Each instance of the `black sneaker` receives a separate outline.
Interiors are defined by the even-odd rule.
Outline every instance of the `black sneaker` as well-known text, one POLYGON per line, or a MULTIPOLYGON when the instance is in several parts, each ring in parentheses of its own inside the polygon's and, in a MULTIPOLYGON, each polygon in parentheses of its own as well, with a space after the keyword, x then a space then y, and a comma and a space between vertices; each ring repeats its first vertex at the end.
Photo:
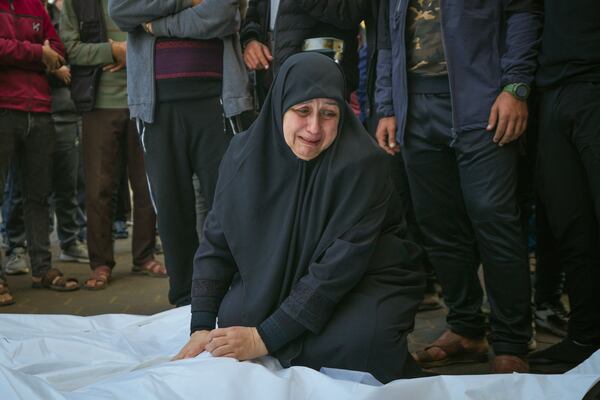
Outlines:
POLYGON ((543 303, 536 307, 534 314, 535 323, 538 328, 545 329, 557 336, 562 338, 566 337, 569 318, 569 315, 563 304, 559 302, 559 304, 543 303))
POLYGON ((126 221, 122 221, 118 220, 113 223, 113 234, 112 234, 114 239, 127 239, 129 235, 126 221))

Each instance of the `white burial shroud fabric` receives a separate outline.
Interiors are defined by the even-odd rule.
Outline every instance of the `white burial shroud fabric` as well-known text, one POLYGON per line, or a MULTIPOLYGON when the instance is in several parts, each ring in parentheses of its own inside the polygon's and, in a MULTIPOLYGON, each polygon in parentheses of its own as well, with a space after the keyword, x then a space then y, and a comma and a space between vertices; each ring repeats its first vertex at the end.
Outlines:
POLYGON ((409 380, 398 380, 384 386, 373 384, 373 377, 351 371, 329 370, 326 374, 302 367, 282 369, 275 359, 266 357, 257 362, 241 362, 225 358, 214 358, 205 352, 196 358, 174 362, 169 361, 187 340, 190 314, 189 306, 149 316, 119 315, 114 314, 88 317, 57 315, 0 315, 0 399, 170 399, 278 399, 421 399, 580 399, 600 378, 600 352, 575 369, 564 375, 535 375, 531 374, 456 376, 442 376, 409 380))

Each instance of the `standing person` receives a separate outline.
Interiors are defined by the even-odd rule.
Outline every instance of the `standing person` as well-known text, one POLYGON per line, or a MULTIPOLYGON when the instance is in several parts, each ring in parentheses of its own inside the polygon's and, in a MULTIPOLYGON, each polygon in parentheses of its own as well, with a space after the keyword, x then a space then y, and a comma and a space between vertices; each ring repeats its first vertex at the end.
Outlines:
POLYGON ((566 288, 571 310, 566 339, 529 357, 531 364, 555 364, 557 371, 569 369, 583 361, 600 348, 600 312, 596 298, 600 289, 600 17, 600 3, 590 0, 576 0, 571 2, 544 1, 544 26, 539 68, 536 79, 540 94, 537 177, 539 199, 546 211, 547 223, 554 240, 557 262, 566 274, 566 288))
MULTIPOLYGON (((25 227, 32 270, 33 287, 64 291, 79 289, 77 280, 64 277, 58 269, 51 267, 51 259, 48 222, 48 199, 51 181, 50 170, 54 139, 54 129, 50 114, 51 108, 50 89, 46 72, 53 72, 64 64, 64 49, 41 2, 37 0, 0 0, 0 188, 4 188, 4 181, 13 156, 17 154, 21 162, 24 205, 25 227)), ((0 270, 0 305, 14 304, 14 299, 9 292, 4 272, 0 270)))
POLYGON ((159 2, 147 0, 110 0, 110 15, 123 30, 129 32, 128 53, 128 86, 131 117, 138 120, 145 151, 148 173, 159 221, 158 225, 170 278, 169 302, 178 306, 190 304, 194 254, 198 247, 195 199, 193 176, 198 176, 201 192, 210 209, 214 196, 219 164, 232 136, 226 117, 233 117, 253 108, 247 74, 242 61, 237 32, 240 24, 239 0, 164 0, 159 2))
POLYGON ((536 65, 535 59, 541 21, 529 2, 515 1, 460 2, 461 6, 445 1, 384 0, 385 22, 389 37, 380 43, 378 58, 377 101, 381 118, 376 134, 379 145, 391 155, 402 152, 410 187, 416 219, 422 231, 428 256, 439 278, 449 310, 447 318, 448 330, 432 344, 413 355, 422 366, 436 366, 451 363, 486 359, 488 347, 481 308, 482 291, 476 272, 482 262, 487 291, 492 307, 491 323, 493 346, 496 356, 492 363, 492 372, 527 372, 529 368, 525 357, 531 334, 530 290, 527 252, 516 197, 518 144, 515 140, 524 132, 527 118, 527 98, 536 65))
MULTIPOLYGON (((59 257, 60 261, 68 261, 88 263, 89 259, 87 248, 79 239, 80 229, 77 219, 77 215, 79 206, 77 200, 77 176, 80 162, 81 116, 77 111, 70 94, 71 72, 69 66, 61 66, 50 79, 52 95, 52 114, 56 135, 56 142, 53 157, 52 180, 53 195, 52 200, 53 210, 56 214, 57 232, 61 250, 59 257)), ((58 0, 47 6, 53 25, 59 32, 59 20, 62 7, 62 0, 58 0)))
POLYGON ((341 64, 345 72, 347 96, 358 88, 358 34, 361 21, 367 17, 371 11, 371 2, 364 0, 341 0, 335 1, 313 0, 250 0, 241 33, 241 39, 244 49, 244 60, 249 70, 257 72, 256 89, 259 103, 262 104, 274 75, 281 64, 290 56, 302 50, 304 40, 312 38, 326 38, 333 37, 343 41, 343 52, 341 64))
POLYGON ((65 44, 72 68, 72 95, 78 108, 83 111, 83 157, 86 185, 87 239, 92 274, 84 284, 86 289, 97 290, 106 288, 115 265, 112 232, 114 213, 113 195, 116 189, 120 175, 120 155, 126 152, 130 180, 134 196, 134 220, 132 245, 133 265, 132 272, 161 277, 166 277, 165 267, 154 258, 156 216, 150 198, 145 172, 143 155, 135 125, 131 120, 127 104, 127 80, 124 68, 126 63, 127 34, 119 30, 108 14, 108 0, 64 0, 60 23, 60 34, 65 44))

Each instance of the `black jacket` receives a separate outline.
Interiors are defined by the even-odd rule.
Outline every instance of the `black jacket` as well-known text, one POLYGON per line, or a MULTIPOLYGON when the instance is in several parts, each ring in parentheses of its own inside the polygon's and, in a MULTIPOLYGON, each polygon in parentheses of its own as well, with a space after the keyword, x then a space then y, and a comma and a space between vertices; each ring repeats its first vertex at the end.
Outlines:
MULTIPOLYGON (((356 89, 358 84, 358 70, 357 37, 359 25, 370 11, 370 0, 340 0, 336 1, 318 0, 281 0, 278 11, 274 34, 273 65, 275 71, 291 55, 301 51, 303 40, 314 37, 334 37, 344 40, 344 52, 342 64, 345 73, 348 93, 356 89)), ((270 0, 250 0, 244 23, 241 32, 241 40, 244 45, 251 40, 258 40, 267 45, 267 33, 269 26, 269 18, 270 0)))

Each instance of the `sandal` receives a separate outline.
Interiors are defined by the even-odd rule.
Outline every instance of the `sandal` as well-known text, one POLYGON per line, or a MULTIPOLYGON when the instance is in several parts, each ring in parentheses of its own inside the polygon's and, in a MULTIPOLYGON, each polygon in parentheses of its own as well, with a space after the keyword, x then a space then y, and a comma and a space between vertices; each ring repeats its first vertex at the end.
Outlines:
POLYGON ((3 280, 0 280, 0 300, 0 306, 7 306, 15 303, 15 300, 10 293, 7 282, 3 280), (3 297, 5 297, 5 301, 1 299, 3 297), (7 299, 5 296, 8 296, 7 299))
POLYGON ((44 276, 40 277, 33 277, 32 288, 37 289, 46 289, 63 292, 67 292, 74 291, 79 289, 79 281, 74 278, 65 278, 63 274, 59 269, 55 268, 51 268, 44 276), (71 283, 75 283, 75 285, 68 285, 71 283))
POLYGON ((107 287, 110 280, 111 275, 112 271, 110 267, 106 266, 99 266, 94 268, 90 277, 84 281, 84 288, 88 290, 103 290, 107 287), (93 285, 88 284, 91 281, 95 281, 93 285))
POLYGON ((133 265, 131 272, 134 274, 147 275, 152 277, 163 278, 168 277, 167 271, 164 265, 158 261, 154 259, 148 261, 142 265, 133 265))
POLYGON ((413 353, 413 357, 418 364, 423 368, 435 368, 454 364, 469 363, 482 363, 488 360, 488 347, 486 339, 466 339, 474 341, 482 342, 470 348, 467 347, 462 343, 465 338, 450 331, 446 331, 442 336, 424 349, 413 353), (435 358, 429 350, 432 349, 438 349, 443 352, 445 357, 441 358, 435 358), (449 338, 450 335, 455 336, 449 338))

